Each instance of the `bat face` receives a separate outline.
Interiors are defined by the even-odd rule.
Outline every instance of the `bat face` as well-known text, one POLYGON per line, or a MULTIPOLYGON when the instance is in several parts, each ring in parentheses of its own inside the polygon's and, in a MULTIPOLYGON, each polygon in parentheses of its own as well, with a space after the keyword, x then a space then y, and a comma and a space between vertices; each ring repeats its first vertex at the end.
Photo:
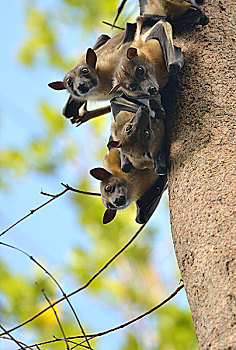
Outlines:
POLYGON ((162 120, 155 119, 151 117, 149 112, 149 108, 145 106, 141 106, 131 120, 125 124, 121 132, 120 138, 121 150, 123 153, 137 159, 144 160, 155 161, 153 160, 162 147, 164 136, 164 124, 162 120))
POLYGON ((126 181, 122 178, 111 176, 111 177, 107 179, 102 181, 101 186, 101 193, 102 201, 104 205, 107 209, 116 210, 124 209, 125 208, 130 204, 129 195, 128 185, 126 181))
POLYGON ((77 66, 67 73, 64 79, 64 84, 66 88, 75 99, 78 98, 82 97, 83 98, 90 93, 92 89, 96 88, 98 84, 98 80, 96 72, 94 68, 89 66, 89 65, 85 63, 77 66))
POLYGON ((113 211, 126 208, 130 203, 130 190, 127 181, 122 177, 115 176, 104 168, 95 168, 90 170, 90 174, 96 179, 101 181, 100 188, 102 201, 105 207, 109 210, 113 211))
POLYGON ((119 90, 122 90, 127 96, 134 97, 141 97, 154 96, 158 94, 159 90, 159 85, 156 79, 153 68, 152 64, 147 60, 143 58, 136 56, 131 59, 127 58, 123 58, 115 73, 115 84, 119 86, 119 90))
POLYGON ((67 89, 71 95, 71 99, 82 100, 86 100, 88 96, 98 85, 98 79, 96 69, 97 55, 93 49, 89 48, 86 54, 86 59, 79 63, 67 73, 63 81, 58 81, 47 84, 53 89, 58 90, 67 89))
POLYGON ((98 86, 98 79, 96 71, 96 67, 97 57, 95 51, 89 47, 86 54, 86 62, 83 62, 77 65, 71 70, 67 73, 64 79, 64 85, 65 87, 75 99, 83 98, 89 94, 92 90, 98 86))

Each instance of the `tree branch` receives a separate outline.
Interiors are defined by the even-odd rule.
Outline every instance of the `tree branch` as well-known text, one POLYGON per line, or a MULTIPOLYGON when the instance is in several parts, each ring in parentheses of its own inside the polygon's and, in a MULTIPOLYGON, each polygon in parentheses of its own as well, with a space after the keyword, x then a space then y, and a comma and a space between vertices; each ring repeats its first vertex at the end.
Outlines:
POLYGON ((63 340, 65 341, 67 350, 70 350, 67 338, 66 337, 66 336, 61 323, 58 315, 55 309, 52 305, 50 300, 46 294, 44 289, 41 289, 42 292, 45 298, 51 307, 53 311, 58 324, 60 329, 63 336, 63 340))
POLYGON ((42 204, 36 208, 35 209, 31 209, 30 212, 13 224, 5 230, 4 231, 0 233, 0 236, 4 235, 4 234, 10 230, 18 224, 33 214, 37 211, 51 202, 57 198, 58 198, 63 195, 68 191, 72 191, 77 193, 89 195, 94 196, 98 196, 102 195, 100 193, 92 192, 85 191, 76 189, 66 184, 61 183, 65 188, 64 190, 57 194, 51 194, 43 192, 42 190, 42 188, 40 193, 43 195, 51 197, 50 199, 42 204))
MULTIPOLYGON (((133 319, 130 320, 116 327, 100 332, 92 334, 86 334, 89 339, 89 340, 106 335, 107 334, 118 330, 126 327, 133 323, 134 323, 148 315, 152 313, 164 305, 169 301, 175 297, 180 291, 185 286, 182 284, 176 288, 169 296, 160 303, 154 307, 142 314, 133 319)), ((38 345, 44 345, 52 343, 58 341, 62 341, 63 339, 58 338, 56 339, 50 340, 31 345, 31 347, 34 347, 38 345)), ((78 339, 84 337, 82 336, 72 336, 67 338, 69 340, 78 339)), ((83 344, 85 341, 84 339, 83 341, 71 349, 73 349, 78 346, 83 344)))
MULTIPOLYGON (((4 339, 12 340, 14 342, 19 346, 20 346, 20 349, 31 349, 33 350, 31 346, 26 345, 26 344, 15 339, 1 324, 0 327, 9 337, 9 338, 4 337, 4 339)), ((41 350, 40 349, 38 345, 37 346, 36 344, 37 349, 41 350)), ((35 346, 36 345, 32 346, 35 347, 35 346)))
MULTIPOLYGON (((0 242, 0 244, 18 251, 25 255, 43 270, 54 282, 57 285, 72 311, 75 317, 81 331, 86 340, 87 338, 87 337, 84 330, 82 325, 74 308, 63 289, 55 277, 40 263, 32 256, 30 255, 26 252, 21 249, 6 243, 0 242)), ((91 349, 89 342, 88 344, 88 348, 91 349)), ((50 302, 51 307, 53 308, 54 304, 53 306, 50 302)))
MULTIPOLYGON (((141 226, 131 238, 107 263, 106 262, 103 266, 97 273, 95 273, 93 277, 89 279, 90 280, 81 287, 66 295, 52 303, 52 306, 53 306, 68 298, 77 293, 78 293, 88 287, 104 270, 108 268, 108 267, 123 251, 128 248, 131 244, 137 237, 143 229, 146 226, 147 222, 141 226)), ((16 326, 7 331, 11 332, 29 323, 49 309, 52 307, 50 306, 48 306, 27 320, 16 326)), ((4 335, 7 333, 5 332, 0 334, 0 336, 4 335)), ((4 245, 6 245, 5 242, 4 245)))

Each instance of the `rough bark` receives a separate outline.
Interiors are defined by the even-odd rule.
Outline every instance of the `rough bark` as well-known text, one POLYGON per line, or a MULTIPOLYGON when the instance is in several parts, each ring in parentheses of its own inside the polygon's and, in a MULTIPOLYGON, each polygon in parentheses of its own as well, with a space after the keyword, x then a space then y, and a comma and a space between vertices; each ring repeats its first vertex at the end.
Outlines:
POLYGON ((234 155, 235 143, 233 116, 236 108, 235 85, 235 25, 233 21, 233 14, 236 10, 234 1, 216 1, 210 0, 204 7, 205 12, 210 16, 210 25, 189 30, 186 34, 177 35, 176 42, 185 49, 185 66, 182 72, 171 84, 171 88, 175 93, 174 101, 168 111, 170 157, 169 190, 171 226, 176 255, 183 279, 193 318, 200 349, 235 349, 236 345, 235 292, 236 283, 235 274, 236 270, 235 261, 236 244, 234 235, 235 227, 233 215, 234 199, 233 193, 234 185, 233 181, 235 159, 234 155))

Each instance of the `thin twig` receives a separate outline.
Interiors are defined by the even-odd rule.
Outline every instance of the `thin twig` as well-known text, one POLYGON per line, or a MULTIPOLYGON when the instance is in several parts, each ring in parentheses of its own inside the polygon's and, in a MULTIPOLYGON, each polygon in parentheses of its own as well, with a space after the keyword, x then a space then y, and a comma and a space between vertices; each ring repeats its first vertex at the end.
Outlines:
POLYGON ((62 334, 63 338, 64 342, 65 340, 67 350, 70 350, 70 348, 64 331, 58 315, 55 309, 52 305, 50 300, 46 294, 44 289, 41 289, 42 293, 47 301, 51 307, 53 311, 58 324, 62 334))
MULTIPOLYGON (((92 278, 91 277, 87 283, 86 283, 81 287, 70 293, 66 296, 64 296, 61 298, 52 303, 52 307, 53 306, 68 298, 77 293, 88 287, 92 282, 94 280, 106 269, 107 269, 110 264, 120 255, 122 254, 124 250, 128 248, 129 245, 137 238, 141 231, 142 231, 149 221, 160 201, 161 197, 160 197, 159 201, 156 202, 155 209, 154 209, 152 214, 145 224, 142 225, 135 233, 131 238, 107 263, 106 262, 103 266, 92 278)), ((30 322, 42 314, 50 308, 51 307, 47 307, 42 310, 27 320, 16 326, 7 331, 10 332, 19 328, 30 322)), ((7 334, 5 333, 1 333, 0 336, 7 334)), ((69 186, 64 184, 63 184, 65 186, 69 186)), ((162 194, 165 191, 163 190, 162 194)))
MULTIPOLYGON (((148 315, 152 313, 168 302, 170 300, 184 287, 183 283, 182 285, 178 286, 167 298, 157 305, 144 313, 129 321, 111 329, 101 332, 95 334, 87 335, 89 338, 89 340, 94 338, 99 337, 118 330, 126 327, 133 323, 134 323, 148 315)), ((69 337, 70 339, 74 339, 73 337, 69 337)), ((79 346, 81 344, 80 342, 79 346)), ((72 350, 74 348, 73 346, 72 350)))
POLYGON ((6 334, 10 337, 7 339, 14 341, 19 347, 20 345, 20 349, 24 349, 26 348, 21 345, 27 346, 26 347, 27 348, 32 349, 32 347, 30 346, 28 346, 25 344, 21 342, 20 342, 13 337, 1 324, 0 327, 5 333, 6 331, 6 334))
MULTIPOLYGON (((25 255, 43 270, 54 282, 60 290, 63 296, 67 302, 73 313, 76 319, 81 331, 85 338, 86 340, 87 338, 87 337, 82 325, 74 308, 72 304, 68 298, 62 287, 54 276, 40 263, 31 255, 30 255, 26 252, 23 250, 19 248, 3 242, 0 242, 0 244, 18 251, 24 254, 25 255)), ((87 342, 88 344, 88 348, 91 349, 89 342, 87 342)), ((52 305, 52 309, 53 307, 55 305, 52 305)))
MULTIPOLYGON (((87 349, 89 349, 88 346, 87 346, 83 344, 81 344, 72 340, 71 340, 68 338, 67 337, 68 342, 69 342, 75 345, 83 347, 87 349)), ((59 341, 63 341, 63 338, 58 337, 54 335, 53 338, 55 338, 55 340, 59 341)))
MULTIPOLYGON (((67 293, 67 299, 68 298, 77 293, 88 287, 92 282, 93 281, 115 260, 124 250, 128 248, 131 244, 137 237, 146 225, 148 223, 146 223, 141 226, 131 238, 107 263, 106 262, 103 266, 97 273, 95 273, 93 277, 89 279, 90 280, 81 287, 68 294, 67 293)), ((27 320, 16 326, 7 331, 11 332, 29 323, 49 309, 51 308, 48 306, 27 320)), ((59 299, 52 303, 52 307, 53 306, 57 304, 66 299, 65 295, 63 297, 59 299)), ((1 336, 7 333, 1 333, 0 336, 1 336)))
MULTIPOLYGON (((107 334, 124 328, 134 323, 148 315, 152 313, 164 305, 169 301, 175 297, 180 291, 185 286, 182 284, 176 288, 169 296, 160 303, 154 307, 140 315, 135 318, 128 321, 116 327, 100 332, 92 334, 86 334, 89 339, 89 340, 106 335, 107 334)), ((59 338, 51 340, 50 340, 31 345, 31 347, 35 347, 37 345, 43 345, 52 343, 59 340, 59 339, 59 338)), ((66 339, 71 340, 82 338, 83 338, 83 336, 71 336, 66 339)), ((82 345, 82 344, 86 341, 84 340, 80 343, 75 345, 78 346, 82 345)), ((71 350, 75 348, 74 346, 71 350)), ((64 340, 62 339, 60 339, 60 340, 64 340)))
POLYGON ((111 28, 115 28, 119 29, 124 30, 125 28, 114 25, 106 21, 103 21, 101 22, 107 25, 113 27, 111 28))
POLYGON ((100 193, 90 192, 86 191, 78 190, 72 187, 67 184, 63 184, 62 182, 62 184, 65 188, 64 190, 59 193, 54 195, 47 193, 43 192, 41 188, 41 194, 47 196, 51 197, 50 199, 42 204, 36 208, 35 209, 31 209, 29 213, 20 219, 5 230, 4 231, 0 233, 0 236, 4 235, 7 232, 21 222, 33 214, 40 209, 54 200, 59 197, 63 195, 68 191, 72 191, 77 193, 95 196, 99 196, 101 195, 100 193))

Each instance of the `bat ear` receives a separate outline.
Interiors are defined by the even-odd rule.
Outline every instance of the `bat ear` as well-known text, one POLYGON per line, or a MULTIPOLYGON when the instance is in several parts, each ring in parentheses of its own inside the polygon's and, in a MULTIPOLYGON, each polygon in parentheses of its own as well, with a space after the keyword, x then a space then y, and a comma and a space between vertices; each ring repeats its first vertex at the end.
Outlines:
POLYGON ((108 178, 112 176, 112 174, 103 168, 95 168, 90 170, 90 174, 96 179, 98 180, 103 181, 108 178))
POLYGON ((64 85, 64 82, 62 81, 54 81, 56 82, 52 82, 48 84, 49 87, 55 90, 61 90, 66 89, 64 85))
POLYGON ((109 149, 114 148, 120 148, 121 146, 121 145, 120 141, 116 141, 112 140, 113 141, 108 142, 107 146, 109 149))
POLYGON ((115 218, 117 211, 115 210, 107 209, 104 214, 103 219, 103 224, 106 224, 110 222, 115 218))
POLYGON ((121 85, 119 84, 116 85, 110 90, 109 95, 113 94, 114 93, 119 89, 121 85))
POLYGON ((130 60, 135 57, 138 56, 137 49, 132 47, 130 47, 127 51, 127 58, 130 60))
POLYGON ((86 62, 89 66, 94 68, 95 69, 96 64, 97 60, 97 56, 94 50, 90 48, 87 50, 86 57, 86 62))

